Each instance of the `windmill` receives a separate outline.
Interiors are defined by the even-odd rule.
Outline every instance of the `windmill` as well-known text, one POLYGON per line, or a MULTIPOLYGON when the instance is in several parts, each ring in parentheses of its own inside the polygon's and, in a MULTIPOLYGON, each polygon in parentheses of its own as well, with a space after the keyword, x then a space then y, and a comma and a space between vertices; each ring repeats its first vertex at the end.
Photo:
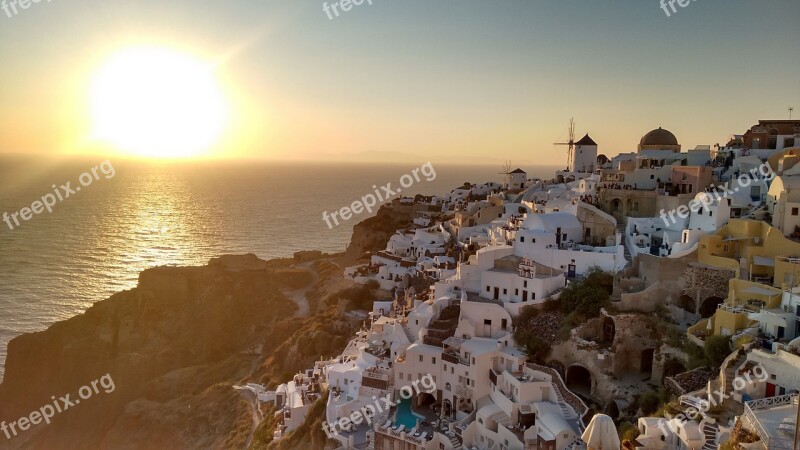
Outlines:
POLYGON ((498 174, 506 175, 505 176, 504 180, 505 184, 505 189, 509 189, 511 185, 511 162, 510 160, 505 162, 504 166, 500 169, 503 171, 498 174))
POLYGON ((575 126, 574 119, 570 119, 570 125, 568 131, 569 141, 565 143, 554 143, 554 145, 563 146, 565 145, 568 146, 568 162, 566 171, 570 172, 574 169, 570 166, 572 165, 573 155, 575 143, 575 126))

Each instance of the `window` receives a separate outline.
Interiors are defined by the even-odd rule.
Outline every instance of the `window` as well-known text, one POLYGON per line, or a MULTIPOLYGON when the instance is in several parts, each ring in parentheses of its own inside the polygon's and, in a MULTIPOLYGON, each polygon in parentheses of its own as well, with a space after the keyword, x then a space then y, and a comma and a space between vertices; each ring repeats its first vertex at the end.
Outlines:
POLYGON ((531 243, 536 243, 536 239, 534 238, 532 238, 531 241, 531 243))
POLYGON ((526 288, 527 288, 527 281, 524 281, 523 283, 523 287, 526 288))
POLYGON ((650 177, 651 180, 655 178, 654 174, 651 174, 650 177))
POLYGON ((403 376, 404 376, 402 372, 399 372, 399 379, 402 380, 403 380, 403 376))
POLYGON ((513 295, 519 295, 519 289, 515 289, 515 294, 513 295))
POLYGON ((419 355, 419 362, 423 362, 423 355, 419 355))
POLYGON ((503 294, 505 295, 507 294, 507 290, 505 287, 503 290, 503 294))
POLYGON ((436 357, 432 357, 432 363, 435 364, 436 364, 436 357))
POLYGON ((487 285, 486 287, 486 291, 489 292, 490 292, 490 286, 487 285))
POLYGON ((523 243, 525 242, 525 240, 524 236, 521 236, 520 238, 520 242, 523 243))
POLYGON ((793 207, 791 211, 791 215, 793 216, 797 216, 798 215, 799 209, 797 207, 793 207))
POLYGON ((703 209, 701 206, 698 210, 698 214, 701 215, 703 214, 703 209))

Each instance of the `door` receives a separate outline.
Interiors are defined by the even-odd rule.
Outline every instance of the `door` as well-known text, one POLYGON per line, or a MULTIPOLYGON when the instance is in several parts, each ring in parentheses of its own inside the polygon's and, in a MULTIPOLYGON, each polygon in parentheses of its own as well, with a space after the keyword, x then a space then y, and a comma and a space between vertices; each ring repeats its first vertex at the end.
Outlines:
MULTIPOLYGON (((524 290, 523 289, 522 296, 522 302, 527 302, 528 298, 528 291, 524 290)), ((800 324, 800 322, 797 323, 800 324)))
POLYGON ((770 383, 766 383, 766 390, 765 397, 767 398, 774 397, 775 395, 775 385, 774 385, 770 383))
POLYGON ((576 276, 576 265, 574 264, 569 264, 568 266, 567 277, 570 278, 575 278, 576 276))
POLYGON ((498 300, 499 298, 499 287, 495 287, 494 290, 494 300, 498 300))

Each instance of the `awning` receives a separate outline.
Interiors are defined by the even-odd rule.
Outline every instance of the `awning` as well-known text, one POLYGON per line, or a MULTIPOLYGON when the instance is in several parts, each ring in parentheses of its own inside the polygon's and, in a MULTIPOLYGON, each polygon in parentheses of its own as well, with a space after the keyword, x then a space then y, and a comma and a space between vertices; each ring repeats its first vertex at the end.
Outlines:
POLYGON ((756 265, 773 267, 775 266, 775 262, 774 258, 770 257, 754 256, 754 264, 756 265))
POLYGON ((742 291, 737 293, 737 295, 748 294, 753 295, 776 296, 780 294, 780 292, 777 292, 756 286, 752 286, 742 291))

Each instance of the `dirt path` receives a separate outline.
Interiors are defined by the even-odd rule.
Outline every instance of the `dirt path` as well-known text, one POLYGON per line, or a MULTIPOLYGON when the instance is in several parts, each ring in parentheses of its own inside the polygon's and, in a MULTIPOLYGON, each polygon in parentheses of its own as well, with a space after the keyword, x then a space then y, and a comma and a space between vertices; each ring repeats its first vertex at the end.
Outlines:
POLYGON ((296 303, 299 309, 295 315, 295 317, 305 317, 309 315, 310 311, 310 304, 308 300, 307 293, 319 282, 319 276, 313 265, 313 261, 300 264, 297 267, 308 271, 312 276, 312 281, 305 287, 297 290, 285 291, 284 294, 294 302, 296 303))

